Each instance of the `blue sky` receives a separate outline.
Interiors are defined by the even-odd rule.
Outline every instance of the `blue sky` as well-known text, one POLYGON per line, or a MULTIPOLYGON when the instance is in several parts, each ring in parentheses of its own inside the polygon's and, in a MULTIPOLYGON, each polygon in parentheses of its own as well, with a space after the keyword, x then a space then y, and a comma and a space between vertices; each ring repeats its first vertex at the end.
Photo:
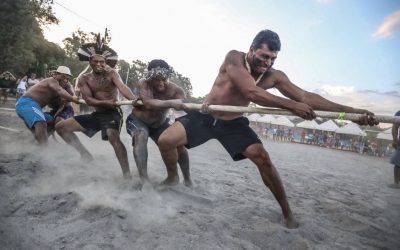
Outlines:
POLYGON ((120 58, 130 61, 136 59, 147 61, 157 58, 165 59, 179 72, 191 79, 195 96, 203 96, 209 92, 225 54, 232 49, 247 51, 252 40, 258 31, 271 28, 281 36, 282 48, 274 67, 283 70, 296 85, 309 91, 316 92, 331 100, 352 106, 367 108, 379 114, 392 114, 400 108, 400 0, 304 0, 288 1, 257 0, 249 1, 207 0, 131 1, 55 0, 54 10, 61 21, 59 25, 45 28, 45 36, 51 41, 59 43, 79 27, 85 31, 102 32, 106 26, 111 30, 112 40, 110 44, 119 54, 120 58))

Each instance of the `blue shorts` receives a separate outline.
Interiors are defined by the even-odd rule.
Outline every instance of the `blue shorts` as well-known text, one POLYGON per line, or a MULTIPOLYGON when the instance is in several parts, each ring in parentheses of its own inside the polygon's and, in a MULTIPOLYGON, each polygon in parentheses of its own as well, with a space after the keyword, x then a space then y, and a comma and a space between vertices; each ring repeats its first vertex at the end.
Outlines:
POLYGON ((24 120, 25 123, 27 127, 31 129, 37 121, 38 122, 50 122, 54 119, 53 118, 52 116, 48 114, 43 112, 42 109, 38 103, 30 97, 23 96, 17 101, 16 106, 16 111, 19 117, 24 120))

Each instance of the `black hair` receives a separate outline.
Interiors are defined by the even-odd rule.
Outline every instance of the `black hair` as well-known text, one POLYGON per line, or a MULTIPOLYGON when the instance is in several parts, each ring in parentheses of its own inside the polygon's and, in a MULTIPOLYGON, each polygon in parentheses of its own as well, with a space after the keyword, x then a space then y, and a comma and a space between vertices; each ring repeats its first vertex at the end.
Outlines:
POLYGON ((273 31, 267 29, 259 32, 254 39, 251 45, 252 48, 257 49, 261 47, 263 45, 261 44, 266 44, 271 51, 280 51, 281 47, 281 43, 278 34, 273 31))
POLYGON ((150 62, 148 65, 147 69, 150 70, 154 68, 161 67, 159 68, 164 68, 170 70, 170 65, 169 67, 168 63, 163 60, 159 59, 155 59, 151 61, 150 62))

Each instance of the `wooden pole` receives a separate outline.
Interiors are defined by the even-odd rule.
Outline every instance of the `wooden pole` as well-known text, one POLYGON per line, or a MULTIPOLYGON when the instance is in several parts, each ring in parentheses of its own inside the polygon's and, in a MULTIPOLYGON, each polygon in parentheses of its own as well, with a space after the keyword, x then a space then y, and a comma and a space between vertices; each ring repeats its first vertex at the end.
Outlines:
MULTIPOLYGON (((267 108, 255 107, 233 106, 224 105, 208 105, 208 111, 213 112, 217 111, 220 112, 243 113, 254 113, 263 114, 280 115, 284 115, 297 116, 288 110, 267 108)), ((330 119, 339 119, 354 121, 358 121, 364 114, 348 113, 344 113, 344 115, 340 112, 316 111, 314 111, 318 117, 330 119)), ((379 115, 375 115, 375 119, 379 122, 384 123, 400 123, 400 117, 394 116, 379 115)), ((190 110, 201 110, 202 104, 189 103, 185 103, 186 107, 190 110)), ((128 100, 129 101, 120 101, 116 103, 119 105, 132 105, 133 102, 128 100)), ((143 102, 138 101, 139 106, 143 102)))

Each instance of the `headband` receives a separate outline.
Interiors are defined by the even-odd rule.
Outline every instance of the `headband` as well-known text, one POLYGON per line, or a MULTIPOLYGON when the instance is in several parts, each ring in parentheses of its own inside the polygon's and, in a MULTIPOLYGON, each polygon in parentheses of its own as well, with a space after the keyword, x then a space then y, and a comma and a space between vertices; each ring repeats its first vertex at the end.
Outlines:
POLYGON ((152 70, 148 70, 144 73, 144 77, 147 81, 148 80, 158 77, 169 78, 173 76, 174 76, 174 71, 170 69, 162 68, 164 67, 157 66, 157 67, 150 69, 152 70))

